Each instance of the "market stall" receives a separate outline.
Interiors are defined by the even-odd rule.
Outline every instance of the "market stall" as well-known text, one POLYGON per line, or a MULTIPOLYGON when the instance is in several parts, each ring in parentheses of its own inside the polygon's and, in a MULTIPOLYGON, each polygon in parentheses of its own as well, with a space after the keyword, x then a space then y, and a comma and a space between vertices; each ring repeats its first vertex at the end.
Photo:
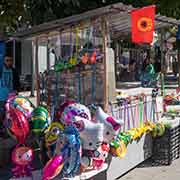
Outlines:
MULTIPOLYGON (((49 115, 46 115, 42 130, 36 122, 41 108, 34 112, 32 122, 33 132, 44 132, 48 125, 50 133, 53 129, 49 124, 48 119, 57 122, 61 122, 65 129, 59 127, 64 137, 68 138, 68 142, 64 151, 60 150, 62 156, 51 156, 50 160, 43 169, 43 178, 48 177, 53 177, 60 172, 60 176, 69 178, 76 175, 79 167, 75 166, 75 161, 78 166, 80 156, 78 153, 80 149, 78 136, 82 140, 81 144, 83 153, 87 156, 82 157, 81 164, 83 168, 88 166, 92 167, 102 173, 102 167, 104 175, 107 179, 113 179, 117 178, 148 158, 152 155, 152 132, 154 137, 161 136, 165 130, 164 124, 158 122, 162 112, 162 101, 157 97, 158 92, 150 90, 150 93, 141 91, 126 97, 117 98, 115 80, 114 51, 110 46, 112 41, 123 36, 128 36, 131 31, 131 24, 129 12, 134 8, 120 3, 117 4, 86 12, 85 13, 43 24, 32 28, 26 31, 18 32, 15 37, 32 41, 33 51, 33 60, 35 71, 37 95, 37 105, 46 105, 49 115), (39 47, 43 44, 47 44, 47 65, 46 70, 41 74, 39 70, 39 47), (76 143, 70 146, 74 133, 78 139, 73 139, 76 143), (49 53, 53 54, 54 60, 53 66, 51 60, 49 53), (62 108, 62 102, 69 100, 62 108), (70 152, 70 157, 67 158, 66 151, 70 152), (72 123, 72 128, 68 127, 68 123, 72 123), (98 142, 103 142, 100 146, 96 146, 98 142), (73 168, 67 164, 72 162, 73 168), (67 168, 71 172, 67 172, 63 166, 67 168), (72 158, 77 156, 77 160, 72 158), (52 170, 50 175, 49 169, 52 170), (108 160, 105 159, 108 155, 108 160)), ((155 19, 155 29, 163 28, 169 26, 180 23, 176 20, 157 15, 155 19)), ((88 179, 98 173, 96 172, 85 178, 88 179)), ((53 146, 48 140, 49 149, 53 146)), ((87 169, 85 168, 85 175, 87 169)))

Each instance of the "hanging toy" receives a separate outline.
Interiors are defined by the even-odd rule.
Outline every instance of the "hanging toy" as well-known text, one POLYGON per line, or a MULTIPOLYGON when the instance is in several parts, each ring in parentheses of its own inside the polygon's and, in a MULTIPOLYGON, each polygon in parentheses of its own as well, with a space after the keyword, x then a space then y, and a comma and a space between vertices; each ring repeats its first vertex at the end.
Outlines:
POLYGON ((82 57, 81 61, 83 64, 87 64, 89 59, 89 57, 88 53, 85 53, 82 57))
POLYGON ((73 47, 74 45, 72 36, 73 34, 71 31, 70 40, 71 45, 70 52, 71 56, 69 60, 69 64, 73 66, 72 67, 78 64, 77 60, 77 56, 78 42, 78 34, 77 33, 79 32, 76 32, 76 52, 74 56, 73 55, 73 47))
POLYGON ((8 111, 9 116, 8 114, 8 119, 5 119, 5 124, 8 130, 12 136, 15 136, 19 143, 24 144, 25 141, 28 135, 30 130, 29 126, 29 122, 28 121, 25 117, 22 112, 16 109, 10 109, 9 113, 8 111))
POLYGON ((112 155, 122 158, 125 157, 125 156, 127 152, 126 143, 125 145, 124 141, 120 140, 121 141, 113 140, 115 141, 111 142, 111 147, 110 151, 112 155))
POLYGON ((32 167, 29 165, 32 163, 34 156, 33 150, 31 148, 24 146, 17 145, 17 147, 13 150, 12 155, 12 160, 15 165, 15 166, 12 170, 13 173, 15 178, 30 177, 32 176, 31 170, 32 172, 32 167))
POLYGON ((96 62, 96 60, 97 54, 95 50, 92 54, 92 56, 90 58, 90 64, 95 64, 96 62))
POLYGON ((73 66, 77 65, 77 59, 75 57, 71 57, 69 60, 69 63, 73 66))
POLYGON ((31 121, 30 123, 32 132, 34 132, 36 134, 40 134, 44 132, 48 127, 50 123, 50 119, 49 114, 46 108, 42 107, 43 106, 37 106, 39 107, 35 108, 33 112, 32 111, 31 121))
POLYGON ((43 169, 43 171, 42 180, 50 180, 57 176, 61 171, 63 167, 64 163, 63 164, 64 160, 62 156, 63 155, 57 155, 55 156, 47 162, 46 166, 43 169))

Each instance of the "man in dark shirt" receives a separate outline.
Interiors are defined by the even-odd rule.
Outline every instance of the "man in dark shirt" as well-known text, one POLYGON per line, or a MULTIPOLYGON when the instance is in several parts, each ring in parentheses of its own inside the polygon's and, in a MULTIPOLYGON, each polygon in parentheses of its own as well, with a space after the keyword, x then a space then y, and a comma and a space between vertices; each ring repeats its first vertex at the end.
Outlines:
POLYGON ((5 56, 4 61, 3 67, 1 68, 0 73, 0 135, 1 137, 1 133, 2 129, 4 132, 3 125, 3 121, 5 114, 5 103, 7 99, 9 93, 14 92, 18 93, 18 92, 20 89, 19 76, 17 72, 13 66, 13 58, 9 56, 5 56))

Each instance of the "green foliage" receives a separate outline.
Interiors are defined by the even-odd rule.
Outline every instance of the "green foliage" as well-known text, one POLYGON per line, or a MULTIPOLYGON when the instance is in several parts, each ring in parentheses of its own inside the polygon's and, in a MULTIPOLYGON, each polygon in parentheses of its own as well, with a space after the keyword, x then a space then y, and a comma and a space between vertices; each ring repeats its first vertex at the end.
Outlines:
POLYGON ((125 4, 131 4, 135 7, 139 7, 146 6, 152 4, 157 4, 157 11, 164 15, 171 16, 176 18, 180 18, 180 0, 170 0, 172 1, 166 0, 0 0, 0 30, 3 30, 11 32, 16 30, 16 29, 28 24, 35 25, 52 20, 69 16, 90 10, 96 8, 115 3, 121 2, 125 4))

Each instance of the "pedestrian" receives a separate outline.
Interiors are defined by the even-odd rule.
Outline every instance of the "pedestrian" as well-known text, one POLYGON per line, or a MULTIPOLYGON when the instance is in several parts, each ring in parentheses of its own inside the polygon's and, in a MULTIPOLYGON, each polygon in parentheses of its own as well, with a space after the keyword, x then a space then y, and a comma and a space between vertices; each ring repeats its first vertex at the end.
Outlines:
POLYGON ((4 134, 5 130, 3 126, 3 122, 5 114, 5 104, 9 93, 16 92, 17 94, 20 88, 19 77, 19 76, 15 69, 14 67, 13 69, 13 58, 11 56, 7 55, 8 56, 5 56, 3 65, 0 71, 0 136, 2 136, 4 134))

